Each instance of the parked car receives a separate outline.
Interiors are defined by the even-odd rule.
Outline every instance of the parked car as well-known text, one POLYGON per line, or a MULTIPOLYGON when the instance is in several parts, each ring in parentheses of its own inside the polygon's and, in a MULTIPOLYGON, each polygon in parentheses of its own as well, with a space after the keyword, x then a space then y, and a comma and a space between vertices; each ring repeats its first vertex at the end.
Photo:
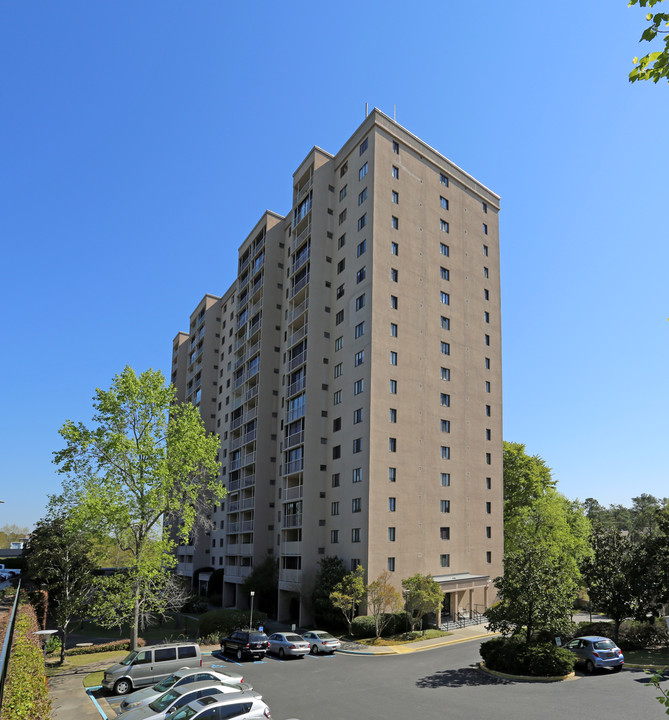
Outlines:
POLYGON ((265 633, 255 630, 239 630, 233 632, 229 637, 220 639, 221 652, 235 655, 237 659, 241 661, 245 657, 249 657, 261 659, 264 657, 268 647, 268 638, 265 633))
POLYGON ((587 672, 592 673, 597 668, 611 668, 615 671, 619 671, 623 667, 624 657, 622 652, 610 638, 599 636, 584 636, 573 639, 564 646, 576 655, 578 663, 584 663, 587 672))
POLYGON ((288 656, 303 658, 310 649, 309 643, 303 639, 300 635, 290 632, 278 632, 269 636, 268 641, 269 643, 268 652, 279 655, 282 659, 288 656))
MULTIPOLYGON (((237 686, 225 685, 218 682, 207 681, 195 683, 173 688, 160 696, 150 703, 127 712, 122 715, 123 720, 164 720, 173 716, 176 711, 194 701, 208 696, 219 695, 238 695, 246 694, 237 686)), ((251 697, 262 697, 256 693, 248 692, 251 697)))
POLYGON ((197 643, 179 643, 162 645, 147 646, 131 652, 119 663, 114 664, 104 672, 102 686, 118 695, 124 695, 134 689, 145 687, 159 682, 172 673, 185 668, 196 669, 202 666, 200 647, 197 643))
POLYGON ((181 687, 192 683, 209 681, 218 682, 236 687, 240 690, 253 690, 252 686, 243 683, 243 678, 241 674, 225 670, 215 671, 203 668, 198 670, 186 669, 179 670, 151 687, 138 690, 124 698, 119 708, 122 713, 135 708, 147 705, 169 690, 175 687, 181 687))
POLYGON ((221 720, 225 719, 244 720, 272 720, 269 708, 262 700, 253 693, 245 693, 241 695, 212 695, 195 700, 171 715, 169 720, 221 720))
POLYGON ((303 633, 302 638, 310 644, 310 653, 317 654, 321 652, 332 654, 341 646, 341 642, 335 637, 325 631, 316 630, 303 633))

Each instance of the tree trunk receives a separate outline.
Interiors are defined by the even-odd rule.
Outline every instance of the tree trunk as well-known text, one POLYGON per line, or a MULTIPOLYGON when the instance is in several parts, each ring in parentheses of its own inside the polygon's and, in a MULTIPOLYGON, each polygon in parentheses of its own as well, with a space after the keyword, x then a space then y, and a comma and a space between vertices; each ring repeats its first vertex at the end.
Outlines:
POLYGON ((62 638, 60 656, 60 663, 62 666, 65 662, 65 657, 66 643, 68 635, 66 626, 61 628, 62 638))
POLYGON ((137 582, 135 589, 134 615, 131 633, 131 642, 132 650, 138 649, 138 631, 140 608, 140 591, 139 582, 137 582))

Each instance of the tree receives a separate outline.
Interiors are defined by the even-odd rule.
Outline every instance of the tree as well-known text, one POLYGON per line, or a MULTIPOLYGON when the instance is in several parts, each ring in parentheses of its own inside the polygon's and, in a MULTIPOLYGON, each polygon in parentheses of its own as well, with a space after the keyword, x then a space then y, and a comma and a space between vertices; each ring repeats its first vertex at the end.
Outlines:
POLYGON ((504 505, 504 512, 505 522, 512 518, 514 514, 531 505, 551 488, 555 488, 556 483, 552 478, 551 470, 539 455, 530 456, 525 453, 525 444, 503 441, 504 505))
POLYGON ((388 571, 384 571, 377 579, 368 585, 367 590, 367 605, 369 614, 374 618, 376 638, 379 638, 383 630, 388 624, 392 618, 391 614, 401 609, 402 603, 402 596, 392 584, 391 581, 392 576, 388 571))
POLYGON ((243 589, 247 596, 254 590, 258 610, 265 612, 269 615, 275 616, 276 610, 276 604, 278 589, 278 568, 276 559, 272 555, 268 555, 262 562, 254 567, 250 576, 247 577, 243 584, 243 589))
MULTIPOLYGON (((641 35, 640 41, 652 42, 658 35, 663 36, 664 49, 646 54, 640 60, 637 56, 633 60, 635 67, 629 74, 629 81, 633 83, 642 80, 651 80, 656 83, 663 78, 669 80, 669 30, 660 28, 669 26, 669 13, 647 13, 646 20, 649 24, 641 35)), ((637 5, 651 8, 664 0, 629 0, 628 6, 637 5)))
POLYGON ((423 616, 429 613, 437 613, 443 600, 443 594, 439 585, 432 577, 418 574, 404 579, 402 583, 406 611, 408 616, 412 632, 420 621, 421 629, 423 616))
POLYGON ((342 581, 346 573, 342 559, 336 556, 326 556, 320 560, 315 579, 314 588, 311 598, 314 618, 318 625, 322 625, 330 629, 341 624, 339 611, 333 606, 330 596, 338 583, 342 581))
POLYGON ((526 642, 531 643, 535 629, 548 628, 557 634, 569 631, 571 610, 578 586, 571 571, 566 570, 559 555, 545 552, 545 548, 535 543, 533 538, 522 537, 517 539, 514 549, 505 552, 504 561, 505 575, 494 580, 498 593, 498 602, 486 611, 489 631, 498 631, 505 635, 516 634, 524 630, 526 642))
POLYGON ((28 527, 21 527, 15 524, 4 524, 0 529, 0 549, 8 549, 11 542, 17 541, 29 536, 30 531, 28 527))
POLYGON ((40 520, 31 535, 24 553, 26 564, 26 578, 40 588, 44 588, 48 591, 49 608, 56 625, 62 634, 60 663, 64 662, 68 634, 71 623, 85 611, 91 599, 91 588, 95 566, 89 557, 89 542, 85 535, 68 525, 64 516, 60 515, 40 520))
MULTIPOLYGON (((156 601, 165 593, 171 568, 175 565, 174 547, 177 542, 186 542, 195 525, 201 504, 220 501, 226 493, 218 479, 219 464, 216 458, 220 443, 218 436, 206 433, 197 409, 193 405, 177 403, 174 388, 165 384, 162 372, 149 370, 138 376, 129 366, 113 379, 110 390, 95 390, 93 428, 68 420, 60 430, 66 448, 55 453, 55 462, 64 478, 62 495, 51 497, 51 507, 67 512, 68 523, 101 539, 112 537, 121 551, 129 553, 127 581, 132 595, 132 645, 136 648, 141 609, 150 606, 149 596, 153 593, 156 601), (172 534, 163 528, 169 524, 172 534)), ((118 612, 128 603, 115 577, 101 581, 106 593, 118 593, 118 612)), ((113 628, 117 623, 117 618, 109 616, 106 623, 113 628)))
POLYGON ((343 579, 336 585, 333 591, 330 595, 330 599, 334 607, 340 610, 347 622, 349 635, 352 635, 352 622, 356 615, 358 606, 365 598, 366 588, 364 581, 364 568, 359 564, 356 569, 345 575, 343 579))

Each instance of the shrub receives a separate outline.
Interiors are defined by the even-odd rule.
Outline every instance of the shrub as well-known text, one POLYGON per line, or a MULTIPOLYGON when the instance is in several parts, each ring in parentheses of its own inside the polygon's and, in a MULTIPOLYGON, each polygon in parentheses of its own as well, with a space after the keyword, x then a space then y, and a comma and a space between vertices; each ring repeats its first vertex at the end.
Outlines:
POLYGON ((497 637, 482 643, 480 653, 487 667, 494 670, 511 674, 524 674, 526 671, 526 659, 525 655, 527 647, 523 640, 515 636, 509 638, 497 637))
MULTIPOLYGON (((85 647, 77 647, 67 650, 66 651, 66 655, 72 656, 77 655, 92 654, 92 653, 112 651, 132 651, 131 639, 120 639, 122 640, 111 641, 107 643, 85 647)), ((138 638, 138 647, 142 647, 146 645, 145 639, 138 638)))
POLYGON ((407 632, 410 628, 406 613, 405 611, 399 611, 392 614, 392 618, 385 629, 384 628, 383 636, 389 636, 396 635, 407 632))
POLYGON ((576 657, 571 652, 565 648, 559 647, 549 643, 539 643, 539 644, 528 646, 525 651, 525 658, 527 671, 532 675, 548 677, 553 676, 561 676, 566 675, 573 670, 576 657))
POLYGON ((371 616, 357 616, 352 623, 352 637, 365 638, 375 637, 376 634, 374 618, 371 616))
POLYGON ((60 654, 61 646, 61 640, 57 635, 53 635, 48 638, 46 646, 46 651, 48 655, 54 654, 56 653, 60 654))
POLYGON ((39 628, 33 608, 27 604, 18 608, 12 649, 6 681, 2 712, 3 718, 14 720, 36 720, 51 717, 51 701, 49 697, 43 661, 43 656, 39 636, 33 635, 39 628))
MULTIPOLYGON (((250 612, 246 610, 222 609, 208 611, 199 618, 199 634, 200 638, 207 638, 214 636, 218 638, 229 635, 232 631, 249 626, 250 612)), ((253 616, 254 626, 257 627, 265 622, 268 615, 260 611, 254 610, 253 616)))

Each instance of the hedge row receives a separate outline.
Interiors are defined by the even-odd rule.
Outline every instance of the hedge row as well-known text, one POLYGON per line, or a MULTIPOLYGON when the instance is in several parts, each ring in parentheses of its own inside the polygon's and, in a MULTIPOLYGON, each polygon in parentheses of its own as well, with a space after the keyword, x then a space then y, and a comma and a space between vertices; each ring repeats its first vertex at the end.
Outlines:
MULTIPOLYGON (((65 651, 68 656, 88 654, 110 651, 122 650, 131 651, 132 649, 131 639, 120 639, 122 640, 113 641, 103 644, 92 645, 87 647, 76 647, 65 651)), ((142 647, 147 644, 142 638, 138 638, 138 647, 142 647)))
POLYGON ((573 670, 576 657, 568 650, 550 643, 539 643, 528 646, 522 638, 514 637, 507 638, 497 637, 482 643, 480 653, 487 667, 494 670, 515 675, 537 676, 546 677, 565 676, 573 670))
POLYGON ((9 666, 6 681, 1 720, 45 720, 51 716, 51 701, 49 697, 43 661, 43 655, 39 637, 33 634, 40 629, 33 609, 28 605, 23 605, 18 608, 9 666))
MULTIPOLYGON (((222 609, 218 609, 204 613, 199 619, 199 637, 208 641, 216 643, 221 636, 226 636, 235 630, 248 626, 250 616, 250 612, 246 610, 222 609)), ((267 618, 267 614, 260 611, 254 610, 253 616, 254 626, 257 627, 265 622, 267 618)))
MULTIPOLYGON (((663 617, 655 620, 643 622, 637 621, 624 621, 619 628, 619 637, 618 644, 621 649, 626 650, 641 649, 669 645, 669 633, 663 617)), ((600 635, 613 639, 614 627, 613 622, 598 622, 588 623, 579 623, 575 637, 586 635, 600 635)))
MULTIPOLYGON (((353 637, 364 638, 374 637, 376 633, 374 618, 373 616, 358 616, 353 620, 351 629, 353 637)), ((409 627, 406 614, 403 610, 392 614, 388 623, 381 633, 381 637, 390 637, 408 631, 409 627)))

